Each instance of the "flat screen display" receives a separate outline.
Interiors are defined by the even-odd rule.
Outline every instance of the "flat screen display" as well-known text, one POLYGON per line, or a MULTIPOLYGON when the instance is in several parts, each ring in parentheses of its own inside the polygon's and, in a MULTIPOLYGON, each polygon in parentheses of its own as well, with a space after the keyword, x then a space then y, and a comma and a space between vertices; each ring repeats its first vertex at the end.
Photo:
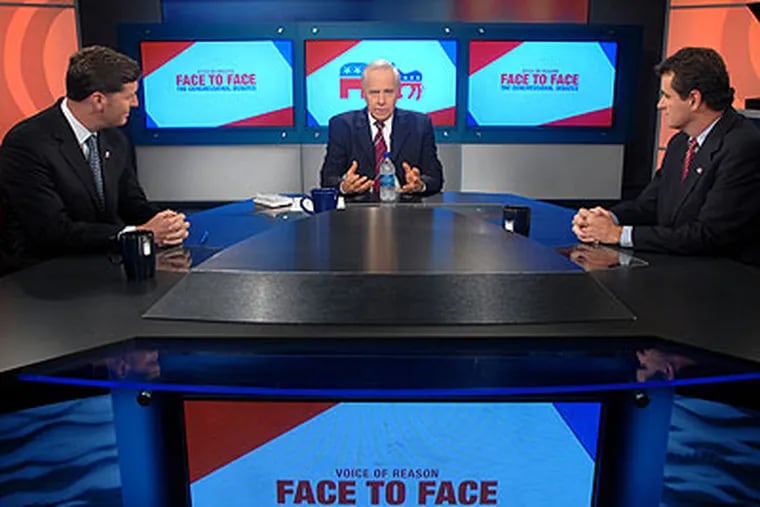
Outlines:
POLYGON ((456 122, 457 40, 408 39, 374 39, 370 40, 305 40, 305 48, 307 125, 311 127, 326 127, 331 117, 340 113, 365 107, 361 84, 362 72, 367 64, 378 59, 384 59, 394 64, 400 73, 401 83, 397 107, 429 114, 435 126, 454 126, 456 122))
POLYGON ((185 400, 186 443, 192 507, 219 506, 252 506, 263 507, 309 505, 405 506, 452 505, 548 506, 553 505, 589 507, 592 501, 601 406, 600 402, 287 402, 185 400))
POLYGON ((467 123, 468 127, 613 127, 618 43, 611 41, 561 41, 481 40, 469 42, 469 61, 467 123))
POLYGON ((146 129, 220 128, 237 127, 290 127, 294 125, 294 109, 293 42, 288 40, 232 40, 224 41, 140 41, 140 52, 143 77, 142 84, 146 129))

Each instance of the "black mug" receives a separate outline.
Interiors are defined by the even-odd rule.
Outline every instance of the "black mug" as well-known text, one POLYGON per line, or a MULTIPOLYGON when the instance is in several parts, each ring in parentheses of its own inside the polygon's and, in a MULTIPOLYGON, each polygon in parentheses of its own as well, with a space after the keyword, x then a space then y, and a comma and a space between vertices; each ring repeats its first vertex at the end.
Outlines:
POLYGON ((521 206, 505 205, 503 208, 503 226, 505 230, 525 236, 529 236, 530 228, 530 208, 526 206, 521 206))
POLYGON ((124 269, 127 279, 136 281, 149 279, 155 277, 155 250, 154 237, 152 232, 147 230, 135 230, 122 233, 118 239, 124 269))

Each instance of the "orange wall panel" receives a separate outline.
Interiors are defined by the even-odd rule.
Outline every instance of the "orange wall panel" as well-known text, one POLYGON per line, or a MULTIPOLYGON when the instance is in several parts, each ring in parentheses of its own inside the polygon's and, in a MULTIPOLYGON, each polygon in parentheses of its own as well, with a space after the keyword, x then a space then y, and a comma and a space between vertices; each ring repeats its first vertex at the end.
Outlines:
MULTIPOLYGON (((727 65, 732 85, 736 89, 734 107, 744 109, 744 100, 748 97, 760 97, 760 23, 745 5, 726 7, 676 8, 670 9, 666 52, 669 56, 682 47, 691 46, 712 47, 722 55, 727 65)), ((664 147, 674 132, 661 122, 659 141, 659 146, 664 147)), ((671 0, 671 7, 681 5, 709 4, 713 5, 727 2, 687 0, 671 0)))
POLYGON ((677 130, 671 129, 667 125, 663 120, 663 113, 659 111, 659 136, 658 147, 662 149, 666 147, 669 140, 673 135, 677 133, 677 130))
POLYGON ((760 23, 746 7, 727 7, 723 8, 671 9, 667 45, 667 54, 671 54, 685 46, 705 46, 714 48, 722 55, 726 62, 733 87, 737 90, 734 107, 743 108, 745 97, 760 97, 760 23))
POLYGON ((743 4, 746 2, 739 2, 735 0, 671 0, 670 3, 671 7, 696 6, 710 6, 727 4, 728 5, 734 5, 743 4))
POLYGON ((58 97, 65 93, 65 71, 69 56, 78 49, 75 13, 74 8, 62 8, 23 6, 0 6, 0 96, 3 102, 0 111, 0 140, 8 129, 19 120, 49 106, 58 97))

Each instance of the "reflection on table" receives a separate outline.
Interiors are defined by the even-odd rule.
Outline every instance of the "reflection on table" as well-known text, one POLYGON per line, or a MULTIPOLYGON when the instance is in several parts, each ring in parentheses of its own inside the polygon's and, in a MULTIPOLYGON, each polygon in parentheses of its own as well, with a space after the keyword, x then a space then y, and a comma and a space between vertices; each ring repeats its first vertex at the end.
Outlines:
MULTIPOLYGON (((418 208, 439 208, 495 225, 500 227, 502 220, 502 209, 505 205, 514 206, 528 206, 531 210, 532 222, 530 238, 543 245, 556 248, 560 253, 579 266, 588 271, 603 269, 645 266, 647 262, 632 256, 629 252, 602 246, 579 244, 570 227, 573 211, 553 205, 508 194, 494 194, 448 192, 425 199, 414 198, 391 205, 399 209, 418 208)), ((317 218, 302 211, 297 204, 300 199, 295 199, 292 207, 267 208, 246 200, 193 214, 190 218, 192 224, 189 237, 184 246, 191 253, 192 265, 196 266, 215 253, 227 247, 278 226, 306 219, 313 220, 317 218)), ((346 208, 389 207, 366 197, 346 200, 346 208)), ((342 209, 330 213, 344 213, 342 209)))
POLYGON ((444 343, 413 339, 351 342, 322 339, 319 344, 306 340, 260 340, 228 341, 216 339, 133 340, 86 355, 66 358, 23 369, 20 378, 105 387, 127 386, 158 391, 182 389, 186 393, 213 391, 218 394, 275 394, 288 397, 325 396, 332 390, 334 396, 383 397, 404 397, 414 395, 476 397, 506 395, 514 396, 560 393, 583 393, 713 384, 743 380, 760 380, 760 367, 748 362, 672 344, 650 337, 622 340, 611 339, 604 345, 589 346, 588 338, 576 337, 566 340, 537 339, 513 340, 496 344, 490 340, 452 340, 444 343))

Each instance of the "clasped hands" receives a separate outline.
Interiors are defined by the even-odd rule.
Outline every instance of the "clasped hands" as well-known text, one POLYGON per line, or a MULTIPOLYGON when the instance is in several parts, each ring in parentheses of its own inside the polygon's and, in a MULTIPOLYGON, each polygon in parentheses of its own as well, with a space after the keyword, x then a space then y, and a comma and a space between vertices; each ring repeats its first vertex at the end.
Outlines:
MULTIPOLYGON (((339 187, 340 191, 344 194, 351 194, 367 192, 374 186, 374 180, 363 175, 357 174, 358 166, 357 161, 353 161, 351 165, 344 175, 339 187)), ((420 192, 425 188, 421 177, 419 168, 410 166, 410 164, 404 161, 402 165, 405 177, 405 182, 399 190, 402 193, 409 193, 420 192)))
POLYGON ((153 234, 156 245, 160 247, 173 246, 180 245, 188 236, 189 223, 185 220, 186 216, 182 213, 167 209, 160 212, 155 215, 144 224, 137 226, 137 230, 150 230, 153 234))
POLYGON ((572 225, 572 229, 580 241, 586 243, 594 243, 619 244, 622 233, 622 226, 617 225, 611 213, 605 209, 600 207, 596 207, 591 209, 581 208, 573 218, 572 225))

